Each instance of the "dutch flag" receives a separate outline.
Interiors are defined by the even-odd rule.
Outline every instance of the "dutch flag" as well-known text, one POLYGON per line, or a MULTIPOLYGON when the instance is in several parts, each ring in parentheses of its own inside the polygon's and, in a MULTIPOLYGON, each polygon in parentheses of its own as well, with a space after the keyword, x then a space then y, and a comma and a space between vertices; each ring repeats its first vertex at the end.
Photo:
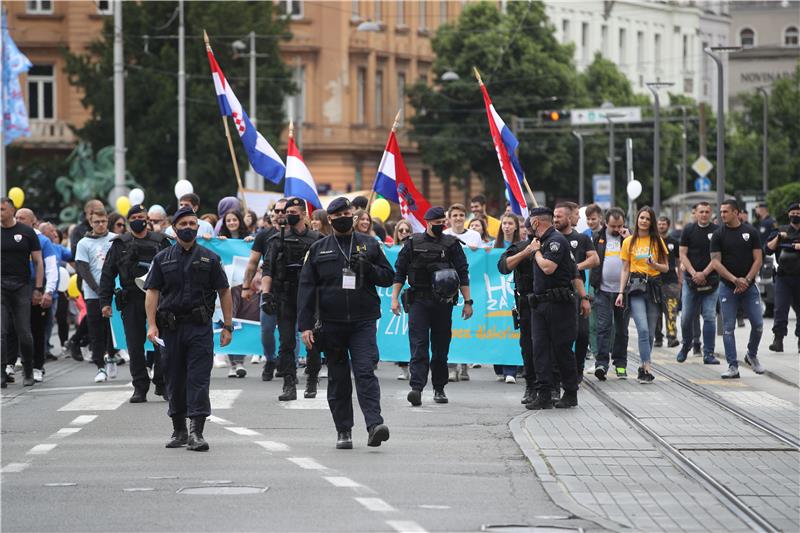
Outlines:
POLYGON ((414 232, 423 232, 427 229, 423 216, 430 207, 429 203, 413 184, 402 157, 394 130, 390 134, 376 177, 373 187, 375 191, 386 199, 400 205, 401 214, 411 225, 414 232))
POLYGON ((293 135, 290 134, 288 140, 284 193, 285 197, 297 197, 306 201, 310 206, 309 213, 316 209, 320 209, 322 205, 318 195, 316 185, 310 172, 303 160, 299 150, 296 145, 293 135))
POLYGON ((510 202, 513 213, 528 218, 528 211, 526 199, 522 190, 523 172, 515 151, 519 143, 513 134, 496 111, 492 103, 484 84, 480 82, 481 89, 487 113, 490 130, 510 202))
POLYGON ((266 179, 274 183, 279 183, 284 176, 286 168, 278 154, 262 135, 255 128, 233 92, 216 60, 206 36, 206 48, 219 107, 222 115, 232 117, 246 152, 251 165, 255 171, 266 179))

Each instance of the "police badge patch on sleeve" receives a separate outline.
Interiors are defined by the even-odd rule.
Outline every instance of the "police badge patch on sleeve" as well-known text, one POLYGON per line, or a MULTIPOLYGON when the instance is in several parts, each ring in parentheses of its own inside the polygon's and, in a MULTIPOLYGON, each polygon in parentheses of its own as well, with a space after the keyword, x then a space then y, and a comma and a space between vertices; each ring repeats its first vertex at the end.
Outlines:
POLYGON ((559 243, 554 241, 554 242, 549 243, 549 248, 550 252, 554 253, 558 252, 560 248, 560 244, 559 243))

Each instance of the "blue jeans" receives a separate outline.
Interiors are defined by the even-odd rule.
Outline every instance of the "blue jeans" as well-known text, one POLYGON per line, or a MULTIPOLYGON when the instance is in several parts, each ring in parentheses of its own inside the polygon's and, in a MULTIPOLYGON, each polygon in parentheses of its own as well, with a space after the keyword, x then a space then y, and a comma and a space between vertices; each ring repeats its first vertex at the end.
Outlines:
POLYGON ((699 313, 703 320, 702 325, 703 355, 706 359, 713 355, 715 347, 716 319, 716 306, 718 299, 719 287, 701 293, 689 286, 689 282, 685 280, 682 289, 682 311, 681 322, 683 345, 682 351, 688 353, 691 349, 692 343, 697 332, 694 331, 699 313))
POLYGON ((609 364, 609 353, 615 367, 626 368, 627 363, 628 329, 630 313, 628 308, 619 308, 614 305, 616 293, 597 291, 594 298, 592 314, 596 316, 597 342, 596 366, 603 366, 607 371, 609 364), (611 345, 613 337, 613 349, 611 345))
POLYGON ((736 345, 734 331, 736 326, 737 312, 740 306, 750 322, 751 328, 747 350, 747 356, 756 357, 763 330, 762 307, 758 287, 754 284, 741 294, 734 294, 733 289, 722 283, 719 290, 719 298, 723 324, 723 332, 722 332, 725 355, 728 365, 738 367, 736 345))
POLYGON ((661 310, 660 304, 654 303, 646 292, 632 295, 628 297, 631 314, 637 331, 639 354, 642 363, 649 363, 651 358, 651 352, 655 335, 656 327, 661 310))

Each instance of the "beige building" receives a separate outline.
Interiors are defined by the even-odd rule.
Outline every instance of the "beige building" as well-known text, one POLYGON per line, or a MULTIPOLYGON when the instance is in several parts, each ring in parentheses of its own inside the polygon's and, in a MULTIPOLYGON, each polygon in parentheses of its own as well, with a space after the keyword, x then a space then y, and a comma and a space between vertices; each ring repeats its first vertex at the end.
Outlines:
MULTIPOLYGON (((431 68, 433 60, 430 38, 439 26, 458 17, 464 3, 460 1, 321 1, 283 0, 277 3, 279 11, 289 17, 293 39, 281 45, 285 60, 291 67, 301 93, 286 102, 287 116, 295 121, 298 140, 305 159, 321 191, 342 192, 370 188, 396 113, 402 109, 398 138, 409 172, 420 190, 431 202, 463 201, 472 191, 464 191, 463 185, 453 185, 448 195, 438 178, 422 163, 415 145, 409 141, 403 123, 412 111, 405 97, 405 87, 421 79, 434 84, 431 68), (367 21, 375 22, 369 32, 359 25, 367 21)), ((105 17, 112 15, 112 2, 93 0, 58 1, 49 0, 3 1, 8 12, 9 28, 18 46, 35 65, 22 81, 31 119, 32 137, 20 139, 14 143, 35 151, 70 150, 76 141, 67 125, 80 126, 89 118, 89 111, 82 106, 79 92, 69 85, 60 48, 81 51, 100 33, 105 17)), ((247 103, 247 94, 240 94, 243 103, 247 103)))

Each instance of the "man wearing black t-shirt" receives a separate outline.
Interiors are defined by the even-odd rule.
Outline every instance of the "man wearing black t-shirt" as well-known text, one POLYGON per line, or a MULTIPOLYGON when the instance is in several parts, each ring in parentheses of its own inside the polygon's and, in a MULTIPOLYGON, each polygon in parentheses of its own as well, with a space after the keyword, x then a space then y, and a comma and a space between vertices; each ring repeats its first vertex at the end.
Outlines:
POLYGON ((763 328, 761 300, 758 288, 754 282, 763 260, 763 253, 758 231, 749 224, 742 224, 739 219, 740 211, 736 200, 725 200, 720 207, 720 216, 724 225, 712 234, 710 248, 712 265, 721 278, 722 283, 719 290, 719 299, 723 323, 723 341, 726 359, 729 366, 728 370, 721 375, 723 379, 739 378, 738 364, 734 332, 736 325, 737 310, 741 307, 751 324, 751 328, 745 361, 757 374, 763 374, 765 370, 758 359, 757 354, 763 328))
POLYGON ((712 212, 711 205, 707 202, 700 202, 695 207, 695 223, 687 224, 681 235, 679 250, 681 263, 685 270, 682 297, 681 325, 683 346, 677 355, 677 362, 684 362, 692 346, 693 339, 701 332, 696 331, 698 314, 702 315, 703 358, 705 364, 720 364, 714 355, 716 328, 716 307, 718 299, 719 277, 711 264, 710 249, 711 235, 718 229, 717 225, 711 222, 712 212))
POLYGON ((24 371, 23 386, 30 386, 34 385, 33 370, 33 339, 31 329, 31 304, 37 306, 41 304, 44 287, 44 266, 39 239, 31 227, 17 223, 15 219, 15 209, 9 198, 1 198, 0 203, 0 284, 2 288, 2 294, 0 299, 2 332, 0 351, 2 358, 2 387, 6 387, 8 377, 6 373, 6 364, 12 362, 9 358, 7 337, 12 324, 17 337, 22 359, 24 371), (30 261, 34 263, 35 277, 35 287, 31 282, 30 261))
POLYGON ((661 275, 662 289, 662 308, 656 328, 654 347, 661 347, 663 343, 662 323, 665 323, 667 342, 668 347, 672 348, 678 346, 676 320, 681 290, 681 284, 679 279, 678 262, 679 241, 670 235, 671 220, 665 216, 660 216, 657 221, 657 229, 668 250, 668 271, 661 275))

